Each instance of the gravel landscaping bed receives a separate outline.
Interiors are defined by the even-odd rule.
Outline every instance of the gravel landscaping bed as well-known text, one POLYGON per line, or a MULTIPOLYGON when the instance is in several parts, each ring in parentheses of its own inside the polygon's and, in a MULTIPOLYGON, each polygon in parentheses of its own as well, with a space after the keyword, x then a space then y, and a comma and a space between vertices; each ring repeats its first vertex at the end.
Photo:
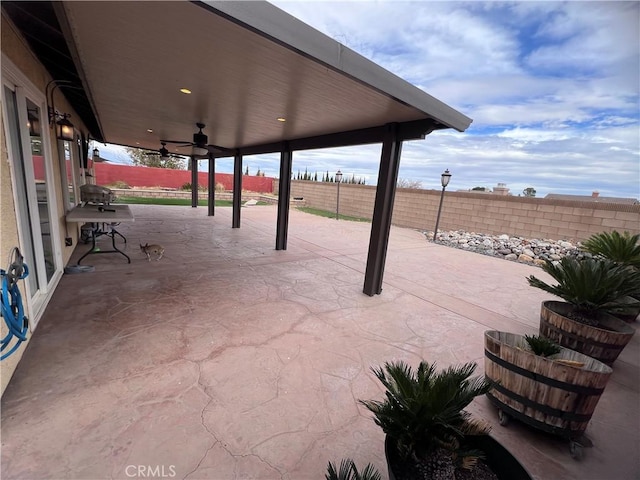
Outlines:
MULTIPOLYGON (((459 231, 440 231, 435 239, 438 244, 517 262, 539 265, 549 262, 559 262, 563 256, 574 256, 578 258, 588 258, 592 255, 580 249, 580 241, 576 244, 565 240, 539 239, 528 239, 520 237, 513 237, 506 234, 498 235, 459 231)), ((433 231, 424 231, 423 233, 429 241, 433 241, 433 231)))

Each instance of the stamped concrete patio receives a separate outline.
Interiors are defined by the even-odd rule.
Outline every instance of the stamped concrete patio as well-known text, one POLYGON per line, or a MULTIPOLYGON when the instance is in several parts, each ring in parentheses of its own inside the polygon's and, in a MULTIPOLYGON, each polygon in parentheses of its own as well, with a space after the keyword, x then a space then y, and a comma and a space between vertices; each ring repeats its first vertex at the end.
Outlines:
MULTIPOLYGON (((414 365, 424 359, 442 366, 475 360, 483 368, 483 332, 489 328, 521 333, 536 333, 540 302, 550 296, 527 285, 528 274, 544 276, 538 268, 433 245, 420 232, 392 227, 382 296, 368 297, 362 293, 370 224, 322 218, 291 210, 287 251, 275 251, 276 206, 242 208, 242 229, 231 229, 231 208, 217 208, 215 217, 206 217, 206 208, 131 206, 137 221, 120 227, 127 238, 131 265, 118 255, 90 255, 83 263, 95 266, 95 273, 65 274, 2 400, 2 479, 186 478, 191 479, 323 479, 327 463, 351 456, 360 466, 371 462, 386 476, 382 432, 357 400, 381 397, 381 388, 369 369, 386 361, 402 359, 414 365), (138 249, 138 243, 161 243, 167 248, 164 259, 150 263, 138 249)), ((494 425, 493 433, 537 479, 637 479, 640 471, 639 387, 640 339, 637 334, 614 366, 614 373, 586 432, 595 444, 580 463, 569 457, 567 442, 513 422, 507 427, 499 427, 495 410, 484 397, 475 400, 470 409, 494 425)), ((74 254, 73 263, 88 247, 80 244, 74 254)))

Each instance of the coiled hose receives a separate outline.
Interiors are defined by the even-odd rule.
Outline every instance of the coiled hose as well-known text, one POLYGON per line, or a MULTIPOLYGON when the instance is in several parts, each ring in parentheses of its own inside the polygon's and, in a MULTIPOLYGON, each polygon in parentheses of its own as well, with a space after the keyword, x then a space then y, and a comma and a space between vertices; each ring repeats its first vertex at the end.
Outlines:
POLYGON ((0 352, 2 352, 0 360, 3 360, 15 352, 22 342, 26 341, 28 329, 28 320, 24 313, 21 294, 17 282, 27 277, 29 273, 28 266, 24 263, 23 258, 18 248, 15 246, 10 255, 9 265, 6 271, 0 268, 1 284, 0 300, 1 306, 0 314, 3 318, 8 329, 7 333, 1 341, 0 352), (13 342, 13 346, 5 353, 5 351, 13 342))

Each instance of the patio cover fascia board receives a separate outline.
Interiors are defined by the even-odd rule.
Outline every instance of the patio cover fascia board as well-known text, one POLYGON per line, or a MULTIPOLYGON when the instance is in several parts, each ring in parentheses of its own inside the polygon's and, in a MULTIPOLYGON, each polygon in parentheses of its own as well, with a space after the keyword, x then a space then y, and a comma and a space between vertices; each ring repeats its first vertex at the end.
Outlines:
MULTIPOLYGON (((387 125, 374 127, 318 136, 297 139, 293 140, 240 148, 235 150, 228 150, 214 154, 214 158, 219 158, 238 155, 252 155, 274 153, 288 150, 295 151, 352 146, 379 143, 383 143, 387 129, 387 125)), ((431 119, 398 123, 398 141, 424 139, 426 135, 437 129, 447 128, 431 119)))

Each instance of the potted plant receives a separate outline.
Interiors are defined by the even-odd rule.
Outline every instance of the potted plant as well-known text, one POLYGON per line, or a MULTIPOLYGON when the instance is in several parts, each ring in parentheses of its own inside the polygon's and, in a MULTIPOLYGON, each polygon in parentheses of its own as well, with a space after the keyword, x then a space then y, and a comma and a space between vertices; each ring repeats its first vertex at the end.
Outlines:
POLYGON ((561 347, 546 338, 538 336, 523 336, 511 333, 490 330, 485 332, 485 379, 493 386, 486 396, 498 409, 500 424, 506 425, 510 416, 541 430, 568 438, 571 456, 577 459, 582 458, 582 447, 592 445, 584 434, 596 406, 612 373, 612 369, 603 363, 581 353, 561 347))
POLYGON ((359 471, 355 463, 352 459, 343 459, 340 464, 339 470, 332 462, 329 462, 325 476, 325 480, 381 480, 381 475, 371 464, 367 464, 362 472, 359 471))
MULTIPOLYGON (((587 241, 582 244, 581 249, 594 255, 611 260, 619 265, 625 266, 629 272, 637 271, 640 267, 640 234, 632 235, 628 232, 621 234, 616 231, 609 232, 604 232, 591 236, 587 241)), ((640 313, 640 292, 636 292, 627 297, 624 297, 621 301, 624 305, 618 308, 613 309, 609 312, 619 318, 629 322, 635 321, 640 313)))
POLYGON ((623 298, 640 290, 640 272, 632 271, 607 259, 590 258, 581 260, 565 256, 558 264, 546 262, 541 268, 557 281, 558 285, 550 285, 532 275, 528 277, 529 284, 562 298, 565 302, 555 301, 544 301, 541 308, 540 321, 540 334, 565 347, 590 356, 609 365, 613 363, 636 331, 626 323, 607 313, 607 310, 623 306, 623 298))
POLYGON ((594 255, 598 255, 608 259, 618 264, 623 265, 637 269, 640 268, 640 234, 632 235, 628 232, 621 234, 616 230, 611 232, 603 232, 593 235, 586 241, 582 244, 581 249, 586 251, 594 255))
POLYGON ((436 365, 422 361, 415 371, 403 361, 386 363, 383 368, 372 368, 373 372, 386 389, 384 401, 360 401, 363 405, 373 413, 375 421, 386 433, 385 448, 390 480, 454 479, 457 472, 464 471, 465 478, 473 478, 474 473, 491 470, 500 478, 516 480, 532 478, 508 451, 488 435, 489 425, 473 419, 464 409, 476 396, 486 394, 492 386, 481 377, 471 377, 477 365, 473 363, 450 367, 440 372, 436 372, 436 365))

